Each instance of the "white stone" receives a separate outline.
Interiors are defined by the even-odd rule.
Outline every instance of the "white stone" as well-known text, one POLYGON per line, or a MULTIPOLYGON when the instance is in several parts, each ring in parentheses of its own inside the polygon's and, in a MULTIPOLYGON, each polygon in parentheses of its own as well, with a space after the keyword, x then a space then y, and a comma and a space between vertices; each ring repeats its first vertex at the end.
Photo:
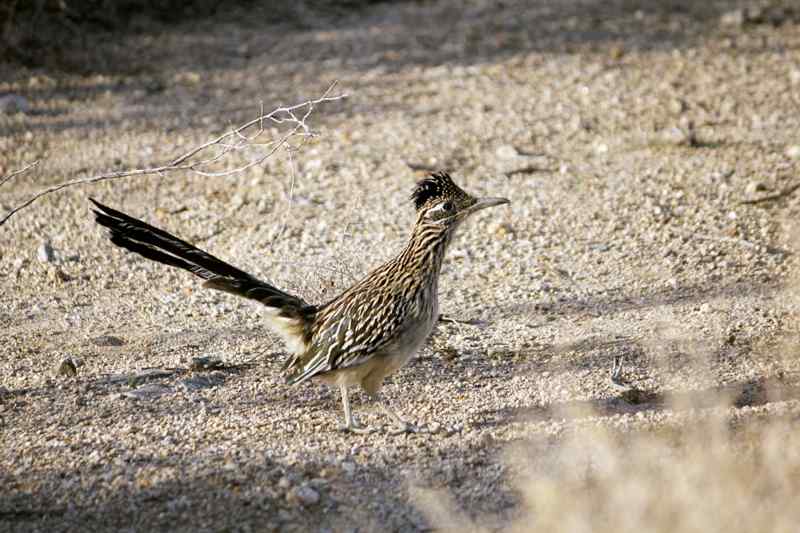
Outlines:
POLYGON ((505 159, 511 159, 516 157, 519 155, 517 151, 513 146, 509 145, 501 145, 496 150, 496 154, 498 158, 505 159))

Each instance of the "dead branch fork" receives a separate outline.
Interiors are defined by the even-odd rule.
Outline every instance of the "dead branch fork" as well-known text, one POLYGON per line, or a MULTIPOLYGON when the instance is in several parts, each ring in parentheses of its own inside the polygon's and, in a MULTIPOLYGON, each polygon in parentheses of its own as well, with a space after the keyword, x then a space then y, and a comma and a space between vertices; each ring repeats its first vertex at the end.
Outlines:
MULTIPOLYGON (((166 164, 147 168, 110 172, 94 176, 67 181, 41 190, 21 204, 11 209, 0 221, 0 226, 4 225, 10 218, 42 197, 69 187, 128 177, 168 173, 184 170, 206 177, 223 177, 243 172, 262 163, 283 147, 290 151, 296 151, 315 134, 308 125, 308 120, 318 105, 346 98, 346 94, 332 95, 337 82, 333 82, 319 98, 290 106, 279 107, 268 113, 260 112, 259 116, 199 146, 195 147, 166 164), (222 162, 229 154, 251 148, 260 148, 260 153, 248 159, 245 163, 234 168, 215 171, 213 165, 222 162), (292 124, 291 128, 281 136, 261 143, 260 138, 265 131, 265 123, 281 124, 292 124), (299 137, 301 142, 294 147, 289 141, 299 137), (214 154, 207 153, 216 150, 214 154)), ((0 186, 35 167, 39 160, 0 179, 0 186)))

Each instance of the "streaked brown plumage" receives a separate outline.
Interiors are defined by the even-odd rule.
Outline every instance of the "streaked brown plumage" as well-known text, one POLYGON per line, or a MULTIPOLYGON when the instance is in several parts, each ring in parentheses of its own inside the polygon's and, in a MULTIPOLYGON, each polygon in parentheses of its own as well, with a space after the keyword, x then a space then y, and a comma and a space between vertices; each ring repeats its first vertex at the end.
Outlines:
MULTIPOLYGON (((283 338, 291 354, 286 366, 288 384, 298 384, 314 377, 341 388, 345 416, 345 430, 367 431, 356 423, 349 406, 348 388, 359 384, 371 398, 376 398, 384 378, 404 365, 420 347, 432 330, 438 318, 438 279, 445 251, 457 227, 471 214, 483 208, 508 203, 504 198, 477 199, 459 188, 446 172, 439 172, 419 182, 411 196, 418 214, 409 242, 400 253, 334 299, 322 305, 312 305, 248 274, 165 232, 92 200, 97 222, 110 229, 112 243, 150 259, 187 270, 206 280, 205 286, 256 300, 264 304, 270 312, 269 327, 283 338)), ((397 424, 399 431, 410 427, 383 403, 387 415, 397 424)))

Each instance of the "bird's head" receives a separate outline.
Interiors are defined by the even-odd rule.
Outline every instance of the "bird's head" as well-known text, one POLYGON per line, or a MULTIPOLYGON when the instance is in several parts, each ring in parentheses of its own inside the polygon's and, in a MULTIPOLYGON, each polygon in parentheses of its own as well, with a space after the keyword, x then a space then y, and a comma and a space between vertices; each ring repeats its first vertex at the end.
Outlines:
POLYGON ((455 227, 462 221, 472 214, 484 208, 510 203, 508 199, 493 197, 478 198, 468 193, 455 184, 449 174, 443 171, 439 171, 418 182, 411 196, 418 214, 418 223, 439 225, 445 228, 455 227))

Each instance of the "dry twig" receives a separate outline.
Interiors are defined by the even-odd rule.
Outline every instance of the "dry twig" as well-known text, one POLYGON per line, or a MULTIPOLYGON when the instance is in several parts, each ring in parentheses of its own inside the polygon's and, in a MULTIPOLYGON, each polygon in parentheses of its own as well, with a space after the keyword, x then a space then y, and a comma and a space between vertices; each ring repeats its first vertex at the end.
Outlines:
POLYGON ((800 183, 796 183, 779 191, 779 192, 752 199, 742 200, 739 204, 750 205, 759 204, 780 199, 789 196, 797 190, 800 189, 800 183))
POLYGON ((40 162, 40 160, 36 160, 20 169, 12 172, 6 176, 0 179, 0 186, 1 186, 10 180, 19 175, 24 173, 38 165, 40 162))
MULTIPOLYGON (((65 182, 43 189, 21 204, 10 210, 0 221, 0 226, 4 225, 11 217, 43 196, 74 186, 128 177, 168 173, 183 170, 187 170, 206 177, 221 177, 236 174, 261 164, 281 148, 296 151, 314 135, 307 122, 312 113, 319 104, 340 100, 346 98, 346 94, 332 95, 337 82, 333 82, 319 98, 291 106, 279 107, 268 113, 262 113, 257 117, 183 154, 166 164, 147 168, 112 172, 65 182), (231 169, 213 170, 215 164, 218 164, 233 152, 239 152, 257 147, 261 152, 249 158, 246 163, 231 169), (261 143, 260 138, 265 132, 265 123, 282 124, 292 124, 291 128, 280 137, 261 143), (294 147, 289 141, 299 137, 301 142, 294 147)), ((9 179, 31 168, 37 162, 0 180, 0 185, 9 179)))

